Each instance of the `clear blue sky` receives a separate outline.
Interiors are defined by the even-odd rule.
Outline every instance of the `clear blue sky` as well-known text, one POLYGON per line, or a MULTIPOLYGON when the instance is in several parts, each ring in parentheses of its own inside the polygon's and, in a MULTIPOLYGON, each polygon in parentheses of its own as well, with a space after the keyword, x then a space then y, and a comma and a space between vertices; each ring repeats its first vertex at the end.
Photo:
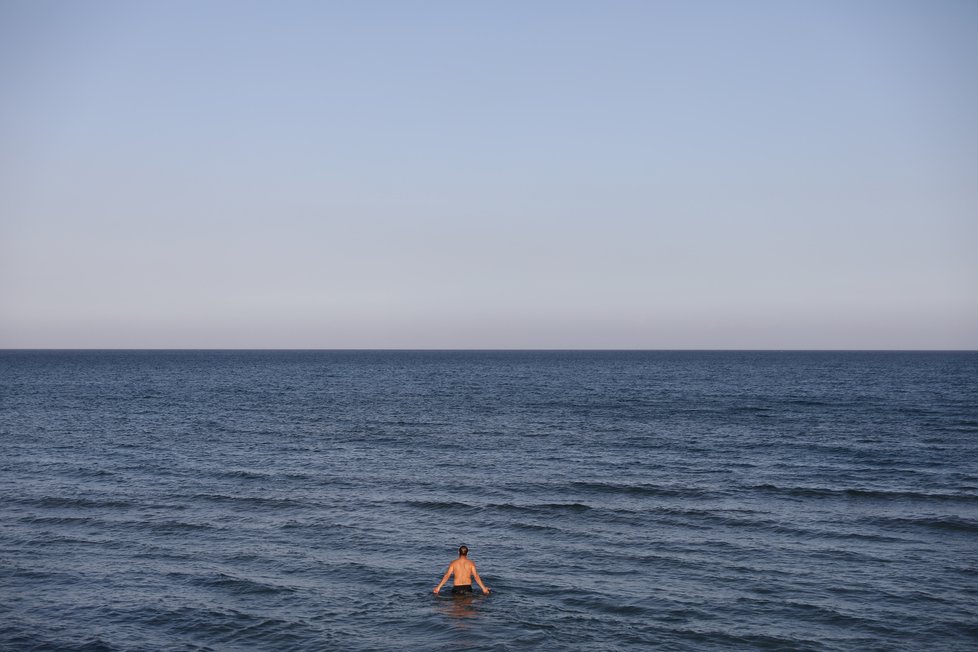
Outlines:
POLYGON ((970 1, 692 1, 348 2, 75 2, 0 0, 0 347, 552 348, 978 348, 978 3, 970 1))

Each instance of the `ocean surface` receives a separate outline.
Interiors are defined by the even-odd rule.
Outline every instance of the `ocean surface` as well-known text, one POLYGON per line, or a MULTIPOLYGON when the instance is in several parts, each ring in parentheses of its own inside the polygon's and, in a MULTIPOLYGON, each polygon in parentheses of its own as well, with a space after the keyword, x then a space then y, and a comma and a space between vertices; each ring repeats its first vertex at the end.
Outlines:
POLYGON ((978 650, 978 353, 774 352, 0 351, 0 650, 978 650), (431 591, 463 542, 492 594, 458 599, 431 591))

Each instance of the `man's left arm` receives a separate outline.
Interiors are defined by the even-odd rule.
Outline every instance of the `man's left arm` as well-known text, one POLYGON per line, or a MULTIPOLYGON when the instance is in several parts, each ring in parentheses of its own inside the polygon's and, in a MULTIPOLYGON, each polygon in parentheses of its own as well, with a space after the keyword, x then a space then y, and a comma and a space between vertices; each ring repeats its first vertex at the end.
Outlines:
POLYGON ((441 580, 438 584, 433 590, 433 594, 438 594, 443 585, 447 582, 452 573, 452 567, 450 564, 441 580))

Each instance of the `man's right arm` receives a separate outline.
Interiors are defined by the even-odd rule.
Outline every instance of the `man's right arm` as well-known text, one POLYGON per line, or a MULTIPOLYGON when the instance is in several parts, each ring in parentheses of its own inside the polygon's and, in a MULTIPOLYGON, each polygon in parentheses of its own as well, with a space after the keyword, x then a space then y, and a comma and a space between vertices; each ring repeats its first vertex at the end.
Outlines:
POLYGON ((473 576, 482 590, 484 594, 489 594, 490 590, 485 586, 480 577, 478 573, 474 564, 473 564, 472 568, 473 576))

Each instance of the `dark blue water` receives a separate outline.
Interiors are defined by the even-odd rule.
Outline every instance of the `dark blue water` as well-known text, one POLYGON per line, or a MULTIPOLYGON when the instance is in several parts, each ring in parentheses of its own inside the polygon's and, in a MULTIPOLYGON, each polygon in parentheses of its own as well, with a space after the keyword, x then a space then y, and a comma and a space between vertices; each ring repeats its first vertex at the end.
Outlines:
POLYGON ((0 650, 81 650, 744 650, 962 650, 978 646, 978 353, 472 352, 1 352, 0 362, 0 650), (457 599, 430 593, 460 543, 467 543, 492 596, 457 599))

